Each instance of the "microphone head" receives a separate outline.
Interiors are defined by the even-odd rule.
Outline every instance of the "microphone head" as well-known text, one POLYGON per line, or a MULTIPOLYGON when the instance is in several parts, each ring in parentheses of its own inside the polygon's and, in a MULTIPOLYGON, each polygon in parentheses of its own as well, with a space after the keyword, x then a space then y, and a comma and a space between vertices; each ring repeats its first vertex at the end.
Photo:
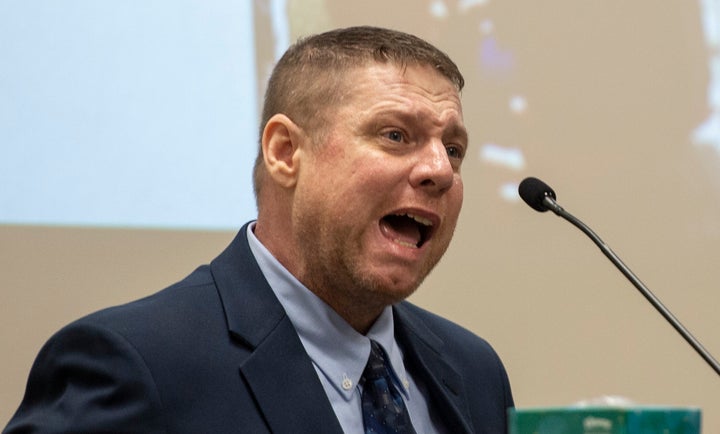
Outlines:
POLYGON ((549 209, 544 202, 545 197, 549 197, 555 200, 556 196, 555 191, 542 181, 534 177, 527 177, 519 184, 518 192, 521 198, 532 208, 540 212, 547 212, 549 209))

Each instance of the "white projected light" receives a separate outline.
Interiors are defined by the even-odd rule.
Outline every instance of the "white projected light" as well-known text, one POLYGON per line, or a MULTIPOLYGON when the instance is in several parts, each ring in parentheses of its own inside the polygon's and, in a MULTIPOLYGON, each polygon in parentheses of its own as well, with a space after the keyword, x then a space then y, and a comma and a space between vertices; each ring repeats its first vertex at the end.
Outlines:
POLYGON ((32 2, 5 2, 0 11, 0 60, 3 71, 0 77, 0 223, 27 224, 234 229, 255 215, 250 173, 257 145, 256 91, 252 2, 158 2, 140 8, 135 2, 99 2, 88 1, 45 3, 43 14, 33 12, 32 2))

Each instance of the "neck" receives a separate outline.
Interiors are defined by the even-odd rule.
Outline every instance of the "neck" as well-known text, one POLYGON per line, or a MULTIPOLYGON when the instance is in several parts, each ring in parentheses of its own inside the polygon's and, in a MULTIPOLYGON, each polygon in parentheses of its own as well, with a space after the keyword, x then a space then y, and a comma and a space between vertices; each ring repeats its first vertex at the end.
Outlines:
POLYGON ((319 285, 311 285, 305 284, 308 288, 327 304, 355 330, 364 336, 371 328, 388 304, 384 303, 379 303, 375 300, 369 300, 368 298, 348 300, 343 298, 333 289, 327 290, 323 290, 319 285))

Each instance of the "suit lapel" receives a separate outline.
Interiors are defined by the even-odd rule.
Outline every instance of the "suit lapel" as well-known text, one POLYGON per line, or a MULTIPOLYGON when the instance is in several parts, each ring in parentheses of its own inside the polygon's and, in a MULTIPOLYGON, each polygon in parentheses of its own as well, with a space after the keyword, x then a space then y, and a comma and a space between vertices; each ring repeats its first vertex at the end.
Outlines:
POLYGON ((318 379, 317 374, 300 341, 290 321, 286 317, 278 326, 241 366, 241 373, 252 391, 273 433, 341 434, 342 430, 321 384, 318 379))
POLYGON ((245 225, 231 244, 211 265, 212 270, 224 308, 229 330, 232 336, 251 349, 251 354, 239 364, 239 370, 272 432, 294 434, 342 434, 342 430, 313 366, 294 328, 261 272, 249 248, 245 225))
POLYGON ((474 432, 470 424, 471 417, 466 405, 467 397, 462 378, 458 373, 442 356, 443 341, 438 337, 418 318, 401 303, 394 307, 395 328, 396 338, 403 350, 405 362, 411 373, 422 381, 428 390, 429 404, 436 414, 441 416, 444 427, 450 432, 460 434, 474 432))

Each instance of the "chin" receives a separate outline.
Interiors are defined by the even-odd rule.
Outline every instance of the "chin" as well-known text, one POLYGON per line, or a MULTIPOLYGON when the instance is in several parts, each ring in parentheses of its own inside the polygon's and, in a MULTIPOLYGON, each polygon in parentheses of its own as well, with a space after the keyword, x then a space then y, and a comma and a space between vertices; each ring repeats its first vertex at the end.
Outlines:
POLYGON ((388 305, 397 303, 406 299, 416 291, 420 285, 423 279, 413 278, 415 279, 387 279, 387 276, 383 276, 386 278, 375 284, 372 292, 385 301, 384 304, 388 305))

